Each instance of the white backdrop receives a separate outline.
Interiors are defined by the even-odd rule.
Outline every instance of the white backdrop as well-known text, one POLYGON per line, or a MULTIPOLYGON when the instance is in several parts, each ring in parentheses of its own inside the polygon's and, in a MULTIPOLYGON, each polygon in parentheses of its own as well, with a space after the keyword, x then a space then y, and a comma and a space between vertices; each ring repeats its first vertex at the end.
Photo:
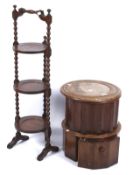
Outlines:
MULTIPOLYGON (((1 82, 0 91, 0 142, 0 174, 12 174, 16 175, 29 174, 51 174, 56 173, 66 175, 70 174, 77 175, 104 175, 133 174, 132 166, 133 144, 132 140, 133 124, 132 98, 133 80, 131 76, 133 73, 133 65, 132 61, 133 57, 133 0, 127 0, 68 0, 64 1, 60 0, 14 0, 10 1, 4 0, 1 5, 0 14, 0 78, 1 82), (52 47, 51 68, 51 85, 52 89, 51 106, 51 123, 53 132, 52 135, 52 143, 60 147, 60 152, 53 154, 49 154, 43 161, 38 162, 35 157, 40 153, 43 148, 43 134, 32 134, 29 141, 19 144, 9 151, 6 147, 7 144, 15 134, 14 124, 15 108, 13 85, 14 75, 14 57, 12 49, 13 37, 13 21, 11 15, 13 4, 17 4, 19 8, 23 7, 27 9, 41 9, 45 10, 51 7, 53 18, 51 42, 52 47), (119 120, 122 124, 122 130, 120 134, 121 139, 118 164, 109 168, 101 170, 91 170, 77 167, 77 163, 74 162, 65 157, 62 148, 62 133, 61 122, 64 117, 64 99, 59 90, 61 85, 69 81, 79 79, 96 79, 110 82, 117 85, 122 91, 122 96, 120 100, 119 116, 119 120)), ((42 55, 20 55, 20 79, 31 78, 40 78, 42 71, 42 55)), ((19 22, 19 41, 40 41, 41 32, 44 30, 42 22, 35 18, 25 17, 23 21, 19 22)), ((42 96, 38 95, 32 96, 20 95, 20 111, 21 115, 34 114, 42 114, 42 96)))

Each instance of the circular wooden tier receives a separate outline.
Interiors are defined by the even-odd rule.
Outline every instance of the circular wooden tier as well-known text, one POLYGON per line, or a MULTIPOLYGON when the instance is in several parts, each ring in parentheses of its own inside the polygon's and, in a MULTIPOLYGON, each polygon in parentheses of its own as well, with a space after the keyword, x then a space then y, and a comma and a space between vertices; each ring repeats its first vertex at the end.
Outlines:
POLYGON ((34 43, 20 43, 16 46, 13 46, 13 50, 18 52, 21 53, 30 54, 33 53, 31 54, 39 53, 43 53, 46 49, 47 46, 41 43, 36 43, 32 42, 34 43))
POLYGON ((14 89, 17 93, 18 92, 26 94, 34 94, 43 93, 45 91, 46 87, 45 83, 41 80, 38 80, 33 79, 29 80, 25 80, 19 81, 19 82, 14 84, 14 89))
POLYGON ((16 126, 17 130, 25 133, 35 133, 39 132, 44 131, 47 125, 47 121, 45 118, 45 121, 42 117, 38 116, 26 116, 21 118, 20 118, 18 126, 16 126))
POLYGON ((118 114, 119 100, 121 93, 120 89, 114 85, 106 82, 94 80, 80 80, 76 81, 68 82, 61 87, 61 92, 66 98, 66 111, 65 116, 66 124, 67 128, 73 131, 75 131, 80 132, 84 134, 91 133, 97 134, 109 132, 112 132, 115 127, 116 129, 118 114))

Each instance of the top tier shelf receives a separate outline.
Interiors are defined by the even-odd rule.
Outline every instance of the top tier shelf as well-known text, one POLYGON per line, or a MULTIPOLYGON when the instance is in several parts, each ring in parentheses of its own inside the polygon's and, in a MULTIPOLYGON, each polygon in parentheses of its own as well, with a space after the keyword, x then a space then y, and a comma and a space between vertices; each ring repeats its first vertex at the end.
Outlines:
POLYGON ((19 53, 30 54, 43 53, 46 49, 47 46, 45 44, 41 43, 37 43, 31 42, 33 43, 19 43, 17 46, 13 46, 13 50, 19 53))

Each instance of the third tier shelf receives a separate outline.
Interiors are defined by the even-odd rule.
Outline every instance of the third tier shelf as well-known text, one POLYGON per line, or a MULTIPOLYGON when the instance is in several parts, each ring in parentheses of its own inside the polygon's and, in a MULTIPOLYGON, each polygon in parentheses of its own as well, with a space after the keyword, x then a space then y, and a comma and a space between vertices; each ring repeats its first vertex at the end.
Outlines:
POLYGON ((18 52, 19 53, 32 54, 30 53, 34 54, 38 53, 42 53, 46 50, 47 46, 45 44, 41 43, 37 43, 31 42, 33 43, 29 42, 31 43, 20 43, 16 46, 13 47, 13 50, 18 52))
POLYGON ((16 125, 16 127, 18 130, 19 131, 27 133, 35 133, 39 132, 44 131, 47 125, 47 118, 43 119, 41 116, 37 116, 31 115, 32 116, 27 116, 20 118, 18 125, 16 125))
POLYGON ((34 94, 43 93, 45 91, 46 87, 45 83, 41 80, 31 79, 29 80, 25 80, 19 81, 19 82, 14 84, 14 90, 21 93, 28 94, 34 94))

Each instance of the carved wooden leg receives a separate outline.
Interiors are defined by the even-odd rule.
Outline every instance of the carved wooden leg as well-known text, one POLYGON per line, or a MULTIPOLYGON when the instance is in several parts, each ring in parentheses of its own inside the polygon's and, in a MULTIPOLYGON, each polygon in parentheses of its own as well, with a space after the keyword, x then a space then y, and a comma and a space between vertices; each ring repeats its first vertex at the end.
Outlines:
POLYGON ((13 137, 13 139, 11 141, 7 146, 7 148, 11 149, 19 140, 25 141, 29 139, 29 137, 24 135, 24 136, 20 134, 22 133, 18 132, 17 132, 15 137, 13 137))
POLYGON ((46 147, 45 147, 39 155, 38 154, 37 160, 42 161, 40 160, 44 160, 42 159, 49 153, 47 152, 53 151, 51 152, 56 152, 60 149, 56 146, 52 146, 50 145, 46 147))
MULTIPOLYGON (((48 42, 47 43, 48 47, 47 48, 45 51, 44 56, 44 76, 43 81, 45 82, 47 89, 45 90, 44 97, 44 112, 43 117, 46 118, 47 118, 48 124, 47 122, 47 126, 44 132, 45 132, 45 143, 46 141, 45 147, 39 155, 38 154, 37 160, 41 161, 48 153, 48 152, 53 151, 51 152, 56 152, 60 149, 56 146, 51 146, 50 141, 51 132, 50 121, 50 98, 51 94, 50 81, 50 58, 51 54, 50 41, 50 25, 48 25, 47 30, 47 37, 44 37, 44 43, 48 42)), ((50 11, 49 12, 50 14, 50 11)))
POLYGON ((56 152, 60 149, 56 146, 51 146, 50 141, 51 132, 51 128, 49 127, 47 130, 46 128, 45 135, 46 146, 45 147, 39 155, 38 154, 37 160, 39 160, 39 161, 43 160, 43 158, 49 153, 47 152, 53 151, 51 152, 56 152))

